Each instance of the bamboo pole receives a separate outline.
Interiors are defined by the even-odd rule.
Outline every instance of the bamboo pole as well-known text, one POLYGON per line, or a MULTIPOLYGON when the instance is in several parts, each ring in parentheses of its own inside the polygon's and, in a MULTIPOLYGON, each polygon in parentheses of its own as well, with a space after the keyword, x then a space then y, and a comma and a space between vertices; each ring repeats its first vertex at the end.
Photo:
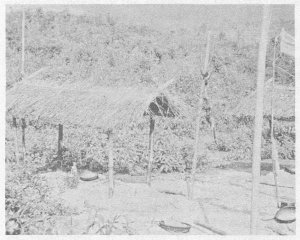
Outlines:
POLYGON ((206 100, 206 103, 210 109, 209 112, 209 119, 206 119, 210 125, 210 126, 212 133, 215 144, 217 144, 216 136, 215 121, 213 116, 212 115, 211 105, 210 104, 208 95, 207 90, 209 81, 211 74, 212 73, 204 73, 204 75, 201 71, 202 78, 203 76, 204 84, 204 92, 203 96, 206 100))
POLYGON ((153 158, 153 143, 154 135, 155 121, 151 115, 150 113, 150 123, 149 140, 149 158, 148 162, 147 177, 146 181, 149 186, 151 186, 151 174, 153 158))
MULTIPOLYGON (((191 178, 191 187, 190 187, 188 182, 187 181, 188 186, 187 186, 189 190, 188 191, 189 195, 188 197, 189 199, 193 199, 194 189, 195 176, 199 151, 199 141, 200 129, 200 125, 202 109, 203 100, 203 96, 205 89, 205 81, 203 81, 202 84, 201 88, 201 92, 198 107, 198 113, 196 125, 196 130, 194 148, 194 153, 192 165, 191 178)), ((210 45, 210 32, 209 30, 207 37, 207 42, 205 60, 204 69, 204 73, 207 73, 209 59, 210 45)))
POLYGON ((206 73, 208 69, 209 58, 210 48, 210 41, 211 33, 212 32, 208 31, 207 40, 206 53, 205 58, 204 73, 206 73))
POLYGON ((26 122, 24 118, 21 119, 22 135, 22 146, 23 160, 25 163, 26 148, 25 140, 25 136, 26 122))
POLYGON ((17 126, 17 122, 15 117, 13 117, 13 123, 14 133, 15 149, 15 156, 17 164, 19 164, 19 152, 18 141, 17 126))
POLYGON ((279 199, 278 182, 278 167, 279 165, 278 160, 278 156, 275 139, 274 136, 274 84, 276 75, 275 71, 276 53, 276 49, 277 37, 276 37, 274 42, 273 55, 273 77, 272 81, 271 98, 271 135, 272 153, 273 173, 274 177, 275 189, 275 195, 277 203, 277 206, 279 209, 280 205, 279 199))
POLYGON ((113 197, 114 191, 114 176, 113 169, 114 165, 113 152, 113 134, 112 130, 110 130, 107 132, 108 138, 108 151, 109 159, 108 170, 109 186, 108 197, 111 198, 113 197))
POLYGON ((255 120, 254 139, 253 144, 252 167, 252 194, 251 203, 252 207, 251 210, 250 233, 253 234, 257 234, 257 225, 259 214, 259 195, 260 175, 261 153, 261 142, 263 119, 263 106, 264 90, 265 68, 266 54, 268 38, 268 34, 271 16, 270 5, 263 5, 263 18, 259 49, 258 63, 257 70, 258 68, 257 79, 256 107, 255 120))
POLYGON ((23 8, 22 15, 22 55, 21 68, 21 72, 22 80, 24 79, 25 75, 25 71, 24 67, 25 63, 25 11, 23 8))

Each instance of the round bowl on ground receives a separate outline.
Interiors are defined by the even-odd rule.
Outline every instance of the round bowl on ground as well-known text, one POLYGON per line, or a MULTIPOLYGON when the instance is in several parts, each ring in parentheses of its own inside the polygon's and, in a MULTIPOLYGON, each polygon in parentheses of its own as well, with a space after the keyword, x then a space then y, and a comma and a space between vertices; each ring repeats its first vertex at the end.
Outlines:
POLYGON ((85 181, 92 181, 98 179, 98 173, 93 172, 89 171, 84 171, 84 172, 80 174, 80 180, 85 181))
POLYGON ((170 222, 160 221, 159 224, 160 227, 165 230, 169 232, 182 233, 188 233, 190 231, 191 225, 187 223, 180 222, 173 222, 175 221, 170 222))
POLYGON ((289 205, 284 207, 283 207, 278 210, 276 214, 274 219, 279 223, 291 223, 295 221, 296 219, 296 212, 295 214, 296 209, 295 206, 289 205))

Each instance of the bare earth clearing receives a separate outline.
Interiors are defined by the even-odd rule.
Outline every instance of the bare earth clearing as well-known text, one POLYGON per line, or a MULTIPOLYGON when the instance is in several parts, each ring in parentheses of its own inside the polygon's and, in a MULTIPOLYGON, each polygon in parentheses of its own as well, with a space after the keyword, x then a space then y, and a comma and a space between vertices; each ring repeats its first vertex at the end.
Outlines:
MULTIPOLYGON (((186 196, 186 183, 182 174, 166 174, 153 177, 151 188, 141 182, 144 178, 125 175, 116 176, 114 197, 108 200, 108 190, 106 176, 90 182, 80 181, 78 187, 74 189, 64 188, 62 183, 66 173, 60 172, 43 173, 53 190, 53 195, 58 198, 66 205, 74 209, 72 216, 64 216, 57 220, 57 234, 78 234, 87 233, 87 228, 95 219, 102 225, 112 220, 118 215, 117 221, 113 224, 116 228, 112 234, 173 234, 158 227, 158 222, 162 220, 176 222, 183 222, 193 224, 189 234, 215 234, 210 231, 194 224, 194 221, 210 225, 229 234, 249 234, 251 193, 251 174, 247 172, 233 169, 212 169, 197 175, 195 186, 194 201, 189 201, 186 196)), ((259 234, 295 234, 295 222, 290 224, 278 224, 274 220, 264 221, 262 219, 273 219, 277 210, 273 186, 261 185, 260 198, 260 219, 259 234)), ((279 175, 279 185, 288 186, 279 188, 281 200, 288 202, 295 202, 295 175, 291 175, 282 171, 279 175)), ((270 173, 262 177, 262 182, 273 184, 273 175, 270 173)), ((99 230, 95 224, 88 230, 88 234, 94 234, 99 230)))

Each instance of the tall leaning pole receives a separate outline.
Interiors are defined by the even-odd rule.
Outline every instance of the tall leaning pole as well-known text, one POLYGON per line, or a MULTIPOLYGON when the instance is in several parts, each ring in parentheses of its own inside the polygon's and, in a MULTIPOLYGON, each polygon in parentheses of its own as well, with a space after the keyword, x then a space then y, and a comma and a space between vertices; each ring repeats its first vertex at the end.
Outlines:
POLYGON ((268 39, 268 35, 271 17, 271 9, 270 5, 263 5, 263 14, 261 35, 260 40, 258 61, 257 70, 257 76, 256 105, 255 120, 254 139, 253 144, 252 167, 252 187, 251 210, 251 215, 250 234, 257 234, 257 229, 259 213, 259 193, 260 177, 261 155, 261 142, 263 122, 263 105, 264 91, 265 69, 266 54, 268 39))
MULTIPOLYGON (((201 94, 198 105, 198 113, 196 123, 195 139, 194 146, 194 154, 192 163, 191 178, 191 186, 189 182, 187 182, 188 193, 188 197, 190 200, 193 199, 194 195, 195 176, 196 174, 197 162, 199 151, 199 145, 200 141, 199 137, 200 133, 200 125, 203 101, 204 94, 205 90, 205 80, 203 79, 201 87, 201 94)), ((207 36, 206 52, 205 56, 204 69, 203 69, 205 74, 207 73, 208 69, 209 62, 210 44, 211 33, 212 32, 208 31, 207 36)))

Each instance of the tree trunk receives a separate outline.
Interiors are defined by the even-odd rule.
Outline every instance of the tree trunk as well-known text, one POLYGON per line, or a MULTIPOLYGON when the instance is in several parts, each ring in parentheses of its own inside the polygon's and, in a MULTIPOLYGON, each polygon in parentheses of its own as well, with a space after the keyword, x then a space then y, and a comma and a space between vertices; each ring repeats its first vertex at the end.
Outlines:
POLYGON ((263 18, 261 36, 260 41, 258 61, 257 85, 256 102, 255 124, 254 135, 253 148, 252 165, 252 197, 251 202, 252 206, 251 213, 250 234, 257 234, 257 225, 259 214, 259 195, 260 175, 261 153, 261 142, 263 119, 263 106, 264 90, 265 68, 266 54, 268 39, 268 34, 270 22, 270 18, 271 14, 269 5, 264 5, 263 10, 263 18))
POLYGON ((151 115, 150 113, 150 124, 149 141, 149 158, 148 162, 147 177, 147 183, 150 187, 151 183, 151 173, 152 169, 153 155, 153 142, 154 136, 153 134, 155 126, 155 121, 151 115))

